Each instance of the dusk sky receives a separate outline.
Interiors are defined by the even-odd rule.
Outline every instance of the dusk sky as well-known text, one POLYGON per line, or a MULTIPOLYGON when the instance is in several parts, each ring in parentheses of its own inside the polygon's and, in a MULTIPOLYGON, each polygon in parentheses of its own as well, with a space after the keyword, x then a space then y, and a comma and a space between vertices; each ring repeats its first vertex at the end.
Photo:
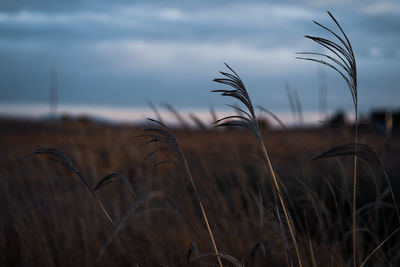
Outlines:
POLYGON ((1 0, 0 8, 0 104, 25 103, 47 103, 49 99, 50 74, 53 67, 58 73, 59 102, 69 104, 112 106, 136 108, 146 107, 148 99, 157 104, 167 102, 179 108, 208 108, 211 104, 217 107, 232 101, 209 91, 221 86, 212 82, 213 78, 219 77, 218 70, 225 70, 224 62, 228 63, 241 75, 254 102, 275 111, 290 110, 285 84, 289 84, 297 90, 304 109, 309 111, 318 110, 319 71, 323 70, 328 91, 328 107, 331 111, 341 109, 352 111, 352 102, 350 93, 344 81, 330 69, 318 64, 295 59, 295 52, 308 51, 324 51, 315 43, 303 37, 308 34, 332 38, 311 21, 315 20, 336 29, 326 11, 331 11, 341 24, 352 43, 357 60, 359 75, 359 96, 360 110, 365 112, 374 107, 399 108, 400 93, 400 1, 339 0, 261 1, 126 1, 107 1, 91 0, 55 1, 1 0))

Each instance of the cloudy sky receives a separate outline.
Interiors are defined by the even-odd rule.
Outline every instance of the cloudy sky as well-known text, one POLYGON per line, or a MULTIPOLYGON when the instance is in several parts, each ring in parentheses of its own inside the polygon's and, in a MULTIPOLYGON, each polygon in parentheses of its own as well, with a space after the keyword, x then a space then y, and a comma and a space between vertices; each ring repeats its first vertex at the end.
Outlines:
POLYGON ((219 86, 211 81, 225 68, 223 63, 227 62, 240 74, 255 102, 274 111, 288 110, 290 106, 284 84, 288 84, 297 90, 304 109, 311 111, 318 109, 318 89, 321 70, 328 90, 328 106, 330 110, 343 109, 352 110, 351 96, 343 81, 336 74, 320 65, 295 59, 295 51, 324 51, 316 44, 304 38, 306 34, 330 37, 311 21, 316 20, 330 27, 335 27, 325 10, 330 10, 340 22, 350 38, 358 61, 359 77, 359 97, 361 112, 374 107, 399 107, 400 91, 400 1, 345 0, 251 1, 208 1, 167 1, 89 0, 57 1, 1 0, 0 5, 0 104, 25 103, 48 103, 51 71, 54 67, 58 74, 59 103, 127 107, 144 107, 149 99, 155 103, 169 102, 179 108, 207 108, 210 104, 218 106, 232 101, 209 92, 219 86))

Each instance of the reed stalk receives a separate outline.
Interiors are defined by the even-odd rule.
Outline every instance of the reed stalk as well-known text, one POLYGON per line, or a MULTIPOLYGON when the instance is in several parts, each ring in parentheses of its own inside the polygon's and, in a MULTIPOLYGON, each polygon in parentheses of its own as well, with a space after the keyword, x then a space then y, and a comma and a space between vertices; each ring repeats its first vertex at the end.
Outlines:
POLYGON ((220 254, 218 250, 212 230, 207 217, 205 209, 200 197, 198 190, 196 186, 191 172, 186 159, 182 150, 174 134, 170 131, 166 125, 159 121, 152 119, 148 120, 156 124, 160 127, 146 128, 142 130, 147 133, 140 135, 140 137, 145 137, 150 138, 147 143, 159 142, 166 146, 157 149, 146 156, 146 158, 158 152, 164 151, 168 152, 173 155, 173 159, 166 160, 155 163, 154 166, 166 163, 173 163, 184 169, 191 184, 201 211, 212 245, 215 254, 216 254, 219 266, 222 267, 222 263, 220 258, 220 254))
POLYGON ((237 106, 229 105, 241 114, 244 114, 225 117, 216 121, 217 127, 224 126, 236 126, 243 127, 251 131, 256 138, 259 144, 267 173, 271 175, 273 182, 273 187, 278 194, 279 201, 283 210, 286 221, 287 222, 290 234, 296 253, 299 267, 302 267, 302 262, 299 249, 296 238, 294 229, 291 218, 280 187, 279 182, 274 170, 267 150, 263 142, 261 133, 254 110, 254 108, 245 86, 239 76, 229 65, 225 64, 227 68, 231 71, 231 73, 219 72, 226 77, 214 79, 215 83, 216 82, 230 86, 234 89, 233 90, 228 90, 224 89, 212 91, 222 93, 222 96, 229 96, 239 100, 246 106, 247 111, 237 106))
POLYGON ((357 70, 356 61, 353 49, 347 36, 338 22, 332 14, 328 11, 329 15, 340 31, 342 35, 342 37, 329 28, 315 21, 314 23, 331 34, 336 38, 336 42, 324 38, 306 35, 305 37, 317 43, 327 50, 328 53, 302 52, 297 54, 310 56, 312 57, 297 57, 297 58, 316 62, 327 66, 339 73, 345 81, 350 91, 354 105, 355 119, 354 156, 353 177, 353 188, 352 211, 352 229, 353 251, 353 266, 356 267, 358 263, 357 246, 357 235, 356 231, 357 227, 356 213, 357 205, 356 207, 357 191, 357 162, 358 154, 357 156, 358 146, 358 97, 357 70))

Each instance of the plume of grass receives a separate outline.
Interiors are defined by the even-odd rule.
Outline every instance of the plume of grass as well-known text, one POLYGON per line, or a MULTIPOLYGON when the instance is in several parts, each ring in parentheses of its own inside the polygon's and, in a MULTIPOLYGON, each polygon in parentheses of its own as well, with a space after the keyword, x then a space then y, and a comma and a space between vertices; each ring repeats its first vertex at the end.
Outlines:
POLYGON ((166 125, 156 120, 152 119, 147 119, 151 122, 155 123, 158 126, 150 128, 145 128, 142 130, 146 133, 139 136, 141 137, 145 137, 150 139, 145 143, 152 143, 156 142, 165 145, 155 150, 147 155, 147 157, 159 152, 164 151, 168 152, 174 157, 171 159, 158 162, 153 166, 156 166, 166 163, 174 163, 180 167, 184 169, 189 179, 193 189, 197 201, 200 207, 203 218, 207 228, 208 232, 214 251, 217 256, 218 263, 220 267, 222 267, 222 264, 211 227, 208 220, 206 213, 199 194, 197 188, 195 184, 189 167, 185 157, 177 140, 174 134, 170 131, 166 125))
POLYGON ((257 107, 262 111, 266 113, 272 117, 280 126, 281 128, 287 132, 289 132, 289 130, 284 123, 280 120, 278 116, 271 111, 259 105, 257 107))
POLYGON ((97 202, 105 215, 110 222, 113 223, 113 221, 111 217, 104 207, 92 188, 84 177, 81 173, 75 166, 71 160, 63 153, 53 148, 39 148, 34 151, 28 155, 26 156, 29 157, 35 155, 43 155, 48 156, 47 159, 55 162, 59 163, 64 166, 68 169, 72 171, 75 175, 77 175, 93 197, 97 202))
POLYGON ((154 113, 158 121, 163 122, 163 120, 157 108, 151 101, 147 101, 148 104, 151 109, 154 113))
POLYGON ((177 119, 177 122, 179 122, 182 128, 183 127, 185 129, 189 129, 189 126, 187 122, 184 118, 174 106, 168 103, 163 103, 165 104, 161 104, 177 119))
MULTIPOLYGON (((331 29, 315 21, 314 23, 334 36, 335 41, 319 37, 307 35, 305 37, 317 43, 329 51, 328 53, 306 52, 301 52, 297 54, 306 56, 299 56, 298 59, 313 61, 327 66, 336 71, 345 81, 350 91, 354 105, 355 117, 355 138, 354 147, 357 151, 358 135, 358 95, 356 59, 350 41, 340 25, 333 15, 328 11, 329 15, 340 31, 342 36, 338 34, 331 29)), ((356 229, 357 225, 356 218, 356 207, 357 185, 357 154, 354 155, 353 180, 353 201, 352 226, 353 248, 353 265, 357 267, 357 238, 356 229)))
POLYGON ((280 182, 273 168, 266 148, 263 142, 261 133, 254 110, 253 105, 244 84, 238 74, 229 66, 225 64, 227 68, 231 71, 231 73, 223 72, 219 72, 225 77, 214 79, 215 82, 227 85, 234 88, 230 90, 226 89, 213 90, 212 92, 221 93, 222 96, 229 96, 238 99, 246 107, 247 111, 239 107, 230 106, 243 115, 234 115, 226 117, 216 121, 217 127, 226 126, 237 126, 246 128, 256 137, 261 149, 264 161, 264 165, 268 173, 272 176, 274 187, 278 195, 279 201, 286 219, 293 244, 295 248, 299 266, 302 266, 302 263, 293 225, 290 219, 290 215, 281 190, 280 182))
MULTIPOLYGON (((35 155, 43 155, 47 156, 47 159, 58 163, 64 166, 78 176, 82 182, 96 201, 107 218, 112 225, 114 225, 114 222, 110 215, 104 207, 102 203, 95 193, 96 190, 115 180, 111 180, 117 178, 128 186, 134 198, 135 197, 135 193, 131 185, 124 175, 113 173, 105 177, 97 184, 95 188, 92 188, 88 182, 78 169, 75 166, 71 160, 63 153, 53 148, 39 148, 34 151, 26 156, 29 157, 35 155)), ((121 235, 119 236, 125 248, 130 255, 128 247, 121 235)), ((139 266, 135 258, 132 254, 131 257, 132 265, 139 266)))
POLYGON ((199 117, 192 113, 190 113, 189 116, 193 121, 197 128, 198 129, 204 131, 208 130, 207 129, 207 127, 204 123, 199 117))

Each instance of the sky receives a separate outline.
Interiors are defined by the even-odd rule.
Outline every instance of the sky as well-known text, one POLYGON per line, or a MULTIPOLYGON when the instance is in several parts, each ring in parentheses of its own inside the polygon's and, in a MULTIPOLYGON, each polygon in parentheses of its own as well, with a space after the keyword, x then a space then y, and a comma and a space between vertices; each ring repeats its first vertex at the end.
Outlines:
POLYGON ((374 108, 398 108, 400 96, 400 1, 353 0, 241 1, 229 0, 175 1, 81 0, 57 1, 1 0, 0 8, 0 105, 48 103, 52 69, 57 71, 58 103, 138 108, 143 108, 150 101, 156 104, 169 103, 178 108, 207 108, 211 105, 218 107, 233 101, 209 91, 222 87, 211 80, 220 76, 218 70, 226 71, 225 62, 237 71, 243 80, 254 102, 276 112, 290 110, 286 84, 297 91, 304 111, 318 111, 318 91, 321 83, 326 85, 328 110, 332 111, 342 109, 351 112, 353 105, 350 93, 344 81, 335 72, 321 65, 296 59, 296 52, 306 51, 325 52, 317 44, 305 38, 307 34, 332 38, 327 33, 314 24, 313 20, 336 29, 326 10, 332 12, 346 32, 353 46, 357 61, 359 78, 359 104, 361 113, 374 108))

